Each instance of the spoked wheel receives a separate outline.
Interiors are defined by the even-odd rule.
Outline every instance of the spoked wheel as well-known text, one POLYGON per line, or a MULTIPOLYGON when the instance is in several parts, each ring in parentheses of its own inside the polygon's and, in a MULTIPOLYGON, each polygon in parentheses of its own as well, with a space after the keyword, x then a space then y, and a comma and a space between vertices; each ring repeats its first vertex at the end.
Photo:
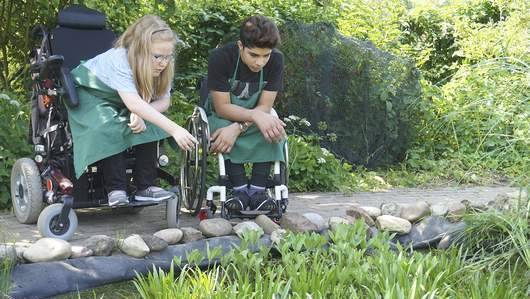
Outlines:
POLYGON ((196 216, 199 212, 206 194, 206 188, 205 184, 206 176, 206 168, 209 136, 208 125, 201 115, 200 108, 196 108, 186 125, 187 130, 199 141, 191 151, 183 152, 183 158, 181 164, 181 189, 182 201, 185 208, 189 211, 191 215, 196 216))

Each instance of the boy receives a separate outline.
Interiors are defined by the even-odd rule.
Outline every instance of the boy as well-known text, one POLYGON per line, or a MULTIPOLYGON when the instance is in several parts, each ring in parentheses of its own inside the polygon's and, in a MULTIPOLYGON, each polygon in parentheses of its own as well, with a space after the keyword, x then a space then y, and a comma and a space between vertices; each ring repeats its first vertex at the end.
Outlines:
POLYGON ((284 123, 270 113, 278 92, 281 88, 283 72, 283 54, 275 48, 280 44, 279 31, 275 24, 265 16, 251 16, 242 22, 240 29, 240 39, 212 51, 209 57, 208 70, 208 88, 210 92, 205 106, 212 134, 211 152, 224 153, 226 170, 233 188, 233 197, 226 201, 225 207, 232 211, 251 210, 260 210, 269 211, 274 208, 274 200, 267 195, 265 189, 271 166, 273 161, 284 161, 283 144, 285 136, 284 123), (253 163, 251 179, 247 180, 243 163, 253 163))

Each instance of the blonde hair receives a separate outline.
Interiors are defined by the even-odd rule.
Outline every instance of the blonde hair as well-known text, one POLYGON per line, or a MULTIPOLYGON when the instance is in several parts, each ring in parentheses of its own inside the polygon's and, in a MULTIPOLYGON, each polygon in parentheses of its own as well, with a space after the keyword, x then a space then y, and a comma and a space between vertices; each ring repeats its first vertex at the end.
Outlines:
POLYGON ((150 102, 154 98, 160 97, 166 93, 171 83, 174 73, 174 61, 170 60, 168 64, 158 77, 153 77, 152 71, 153 63, 151 48, 151 44, 155 42, 172 42, 174 48, 178 39, 176 35, 171 29, 160 17, 152 15, 146 15, 138 20, 130 26, 127 29, 114 44, 115 48, 122 47, 127 49, 128 55, 128 61, 131 67, 135 84, 139 94, 145 102, 150 102))

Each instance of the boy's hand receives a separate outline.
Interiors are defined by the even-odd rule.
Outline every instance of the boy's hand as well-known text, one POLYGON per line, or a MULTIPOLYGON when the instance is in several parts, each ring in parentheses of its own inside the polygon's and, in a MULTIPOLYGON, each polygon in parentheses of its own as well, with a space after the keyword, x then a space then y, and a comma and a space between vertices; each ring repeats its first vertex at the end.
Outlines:
POLYGON ((253 110, 253 121, 259 129, 264 137, 269 142, 278 142, 285 138, 286 134, 284 127, 287 125, 283 121, 276 117, 268 113, 258 110, 253 110))
POLYGON ((234 123, 226 127, 221 128, 215 131, 211 137, 212 142, 210 147, 210 151, 214 153, 229 153, 234 145, 237 138, 241 132, 238 123, 234 123))
POLYGON ((146 130, 146 126, 144 120, 140 117, 134 113, 130 113, 130 123, 128 123, 128 125, 133 132, 134 133, 140 133, 146 130))

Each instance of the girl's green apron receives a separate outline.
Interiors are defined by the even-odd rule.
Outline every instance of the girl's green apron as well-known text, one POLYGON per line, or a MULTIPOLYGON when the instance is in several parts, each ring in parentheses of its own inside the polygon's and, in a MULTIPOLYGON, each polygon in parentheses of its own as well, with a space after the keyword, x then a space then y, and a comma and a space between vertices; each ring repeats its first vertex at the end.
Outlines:
MULTIPOLYGON (((261 162, 284 161, 284 141, 277 143, 269 143, 263 136, 257 126, 253 124, 237 138, 235 143, 230 153, 223 154, 225 160, 231 160, 232 163, 256 163, 261 162)), ((230 95, 231 103, 244 108, 251 109, 255 108, 259 100, 264 86, 263 79, 263 70, 260 70, 259 90, 248 98, 241 98, 235 95, 231 91, 230 95)), ((221 118, 215 113, 211 95, 209 95, 205 105, 205 110, 208 116, 210 132, 213 133, 218 129, 232 124, 234 122, 221 118)), ((232 91, 238 83, 236 76, 239 65, 239 54, 236 67, 232 77, 229 81, 232 91)))
POLYGON ((128 126, 130 113, 117 92, 102 82, 87 68, 82 63, 71 72, 75 81, 80 102, 79 106, 75 108, 68 108, 69 123, 73 137, 74 156, 74 165, 76 177, 80 177, 88 166, 102 159, 124 151, 128 148, 140 144, 156 141, 167 138, 168 134, 156 126, 146 121, 146 131, 134 134, 128 126))

